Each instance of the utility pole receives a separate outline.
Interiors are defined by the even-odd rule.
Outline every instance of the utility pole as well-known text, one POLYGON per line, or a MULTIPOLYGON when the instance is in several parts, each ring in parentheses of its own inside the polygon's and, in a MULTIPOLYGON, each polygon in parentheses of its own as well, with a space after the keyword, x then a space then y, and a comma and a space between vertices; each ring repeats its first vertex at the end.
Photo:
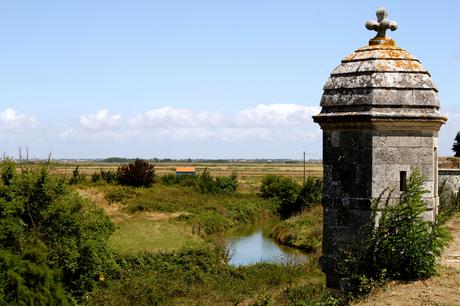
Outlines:
POLYGON ((303 180, 305 186, 306 180, 306 151, 304 151, 303 154, 303 180))

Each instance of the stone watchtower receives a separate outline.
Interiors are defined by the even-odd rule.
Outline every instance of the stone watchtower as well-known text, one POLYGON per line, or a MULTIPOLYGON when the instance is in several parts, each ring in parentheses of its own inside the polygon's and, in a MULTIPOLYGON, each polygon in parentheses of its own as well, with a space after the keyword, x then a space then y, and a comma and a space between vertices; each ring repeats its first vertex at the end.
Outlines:
POLYGON ((377 21, 367 21, 366 29, 377 31, 377 35, 369 41, 369 45, 363 47, 346 57, 332 73, 325 85, 321 103, 322 111, 312 119, 320 125, 323 132, 324 194, 323 200, 324 214, 324 223, 322 268, 327 277, 327 287, 343 288, 341 277, 335 271, 337 250, 357 239, 358 229, 372 220, 371 201, 379 197, 386 188, 393 191, 392 198, 399 199, 400 194, 406 187, 406 180, 417 167, 425 179, 424 186, 429 192, 424 195, 427 205, 425 219, 433 220, 437 212, 438 199, 437 180, 438 131, 448 118, 440 114, 438 92, 428 72, 415 57, 395 44, 394 40, 386 36, 386 30, 397 30, 397 23, 387 19, 387 13, 383 7, 377 10, 377 21))

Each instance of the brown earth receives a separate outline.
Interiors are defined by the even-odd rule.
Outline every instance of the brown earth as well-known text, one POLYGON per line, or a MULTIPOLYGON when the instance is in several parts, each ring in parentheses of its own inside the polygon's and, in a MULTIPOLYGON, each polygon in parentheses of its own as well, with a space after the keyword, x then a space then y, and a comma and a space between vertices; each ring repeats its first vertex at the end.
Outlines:
POLYGON ((411 306, 424 305, 435 306, 460 305, 460 215, 457 215, 446 224, 451 232, 453 239, 449 244, 440 260, 440 267, 437 275, 426 280, 405 283, 401 282, 391 282, 387 287, 380 289, 365 300, 355 304, 362 306, 366 305, 389 306, 411 306))

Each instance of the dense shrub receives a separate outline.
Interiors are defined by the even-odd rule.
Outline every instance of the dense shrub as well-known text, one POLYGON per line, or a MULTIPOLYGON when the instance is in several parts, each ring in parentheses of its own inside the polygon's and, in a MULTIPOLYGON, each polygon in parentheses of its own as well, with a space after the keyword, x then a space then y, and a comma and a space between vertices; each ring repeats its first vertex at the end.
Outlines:
POLYGON ((303 186, 300 185, 291 178, 275 175, 268 175, 263 178, 260 189, 261 196, 266 199, 273 199, 278 202, 279 206, 278 212, 283 217, 288 217, 305 209, 314 205, 321 203, 323 184, 320 178, 309 177, 303 186))
POLYGON ((117 171, 117 179, 120 184, 129 186, 140 187, 150 187, 153 183, 155 174, 154 165, 150 164, 142 159, 137 159, 127 165, 119 167, 117 171))
POLYGON ((323 187, 323 183, 322 178, 311 177, 307 177, 307 179, 305 183, 302 187, 299 193, 295 203, 295 209, 300 210, 311 207, 318 204, 322 203, 323 187))
POLYGON ((230 176, 213 177, 210 173, 207 167, 199 176, 186 174, 180 175, 174 175, 170 174, 161 176, 161 180, 162 184, 169 186, 174 185, 178 185, 186 187, 193 187, 198 191, 202 193, 212 194, 223 193, 229 193, 236 192, 238 185, 237 175, 238 174, 234 173, 230 176))
POLYGON ((108 184, 115 183, 117 180, 117 173, 113 171, 109 170, 105 171, 107 170, 100 169, 100 171, 98 172, 94 172, 91 176, 91 182, 95 183, 103 181, 102 182, 110 183, 108 184))
POLYGON ((115 228, 105 214, 93 204, 84 200, 67 188, 64 180, 50 175, 46 167, 36 170, 24 168, 16 175, 15 170, 16 165, 10 161, 2 163, 0 189, 0 303, 27 304, 64 304, 70 296, 78 298, 86 291, 93 289, 97 285, 99 273, 110 273, 116 266, 106 245, 106 241, 115 228))
POLYGON ((174 174, 168 174, 160 176, 160 180, 162 184, 169 186, 174 185, 178 183, 178 176, 174 174))
POLYGON ((182 175, 176 176, 176 184, 186 187, 192 187, 196 188, 197 186, 198 176, 189 174, 184 174, 182 175))
POLYGON ((362 234, 353 246, 342 252, 339 269, 343 275, 349 275, 353 282, 367 283, 371 280, 379 280, 386 277, 392 279, 411 280, 429 277, 435 272, 436 256, 439 256, 448 239, 448 234, 438 221, 432 222, 423 220, 423 213, 426 209, 426 204, 421 196, 426 192, 423 187, 423 180, 419 172, 415 171, 411 177, 407 187, 407 191, 403 193, 399 204, 391 204, 387 203, 381 211, 378 228, 371 223, 362 229, 362 234))
POLYGON ((79 171, 79 166, 78 164, 72 172, 72 175, 69 180, 69 184, 77 184, 84 183, 86 180, 86 176, 79 171))
POLYGON ((267 199, 277 198, 281 198, 288 194, 292 198, 296 197, 300 189, 299 184, 289 177, 285 177, 277 175, 266 175, 262 180, 260 189, 261 197, 267 199))
POLYGON ((278 202, 279 206, 278 212, 281 216, 286 217, 290 216, 294 212, 299 210, 295 206, 296 201, 301 188, 299 184, 292 179, 288 177, 284 177, 275 175, 268 175, 263 178, 261 186, 260 191, 262 198, 269 199, 273 199, 278 202))

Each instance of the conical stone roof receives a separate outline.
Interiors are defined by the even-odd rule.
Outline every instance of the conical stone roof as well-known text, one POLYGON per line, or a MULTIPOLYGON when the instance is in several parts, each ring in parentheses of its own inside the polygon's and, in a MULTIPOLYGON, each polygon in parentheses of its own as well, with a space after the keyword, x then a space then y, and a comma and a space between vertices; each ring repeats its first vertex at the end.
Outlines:
POLYGON ((336 67, 324 86, 324 92, 321 100, 322 112, 318 115, 314 116, 314 120, 319 123, 337 121, 419 120, 439 122, 439 126, 448 119, 439 112, 439 105, 438 91, 429 73, 419 60, 408 52, 397 46, 391 38, 379 34, 369 41, 369 45, 360 48, 342 60, 340 65, 336 67))

